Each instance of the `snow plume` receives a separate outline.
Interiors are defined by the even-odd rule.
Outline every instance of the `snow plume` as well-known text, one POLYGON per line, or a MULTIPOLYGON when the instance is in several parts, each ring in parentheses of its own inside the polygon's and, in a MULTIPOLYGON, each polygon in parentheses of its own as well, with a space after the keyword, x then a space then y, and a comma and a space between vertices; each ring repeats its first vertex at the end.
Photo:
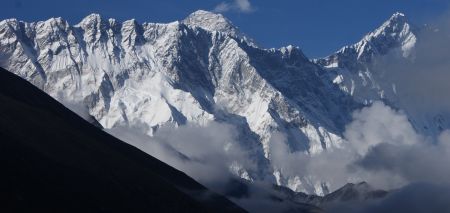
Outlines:
POLYGON ((216 12, 221 13, 231 11, 236 11, 245 13, 249 13, 254 11, 254 9, 251 4, 249 0, 234 0, 231 2, 222 2, 215 7, 213 11, 216 12))
POLYGON ((210 122, 205 126, 201 126, 193 124, 189 124, 177 127, 164 126, 159 129, 152 138, 142 132, 147 132, 144 125, 135 124, 128 127, 120 126, 107 130, 107 132, 131 144, 175 168, 181 170, 201 183, 217 191, 221 191, 223 186, 232 178, 239 176, 251 179, 246 171, 255 169, 254 163, 250 158, 245 150, 243 150, 237 141, 237 131, 232 126, 215 122, 210 122))

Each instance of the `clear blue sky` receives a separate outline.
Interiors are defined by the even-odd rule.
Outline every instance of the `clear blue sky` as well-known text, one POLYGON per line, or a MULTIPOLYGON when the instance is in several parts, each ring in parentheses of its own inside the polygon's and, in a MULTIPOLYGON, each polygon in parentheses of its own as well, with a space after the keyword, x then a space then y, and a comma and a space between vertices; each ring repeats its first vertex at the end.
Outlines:
POLYGON ((397 11, 404 12, 412 23, 423 24, 445 13, 449 8, 450 0, 2 0, 2 11, 0 15, 0 19, 15 17, 22 20, 29 21, 45 20, 51 17, 62 17, 72 24, 78 23, 82 18, 91 13, 98 13, 105 17, 112 17, 121 21, 134 18, 140 22, 169 22, 182 19, 192 12, 199 9, 220 11, 245 33, 256 40, 262 47, 280 47, 290 44, 298 46, 310 57, 324 56, 347 44, 356 42, 366 33, 377 27, 393 13, 397 11))

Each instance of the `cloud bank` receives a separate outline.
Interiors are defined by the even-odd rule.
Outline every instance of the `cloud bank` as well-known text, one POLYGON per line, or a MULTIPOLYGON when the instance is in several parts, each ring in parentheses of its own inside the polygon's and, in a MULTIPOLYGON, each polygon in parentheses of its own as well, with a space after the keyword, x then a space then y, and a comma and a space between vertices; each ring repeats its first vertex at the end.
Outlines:
POLYGON ((251 158, 249 153, 241 147, 237 140, 238 136, 238 131, 231 125, 215 122, 210 122, 204 126, 200 126, 195 124, 188 124, 178 127, 166 126, 162 127, 151 137, 142 132, 148 132, 145 124, 136 124, 129 126, 117 126, 111 129, 104 130, 112 135, 124 141, 155 157, 173 167, 185 173, 210 189, 221 194, 225 195, 242 207, 252 212, 282 212, 296 205, 275 200, 271 197, 272 185, 261 181, 250 182, 237 178, 242 177, 249 180, 253 179, 246 171, 256 170, 257 163, 251 158))
POLYGON ((274 136, 271 142, 271 159, 273 167, 292 177, 309 177, 313 180, 326 182, 331 192, 350 182, 354 183, 363 181, 367 182, 376 189, 394 190, 389 196, 381 200, 369 201, 356 201, 348 203, 334 203, 323 207, 331 212, 441 212, 450 203, 450 194, 446 190, 450 189, 450 171, 448 167, 450 163, 450 130, 443 131, 435 138, 422 135, 416 132, 403 111, 395 110, 381 102, 374 102, 372 105, 354 112, 352 121, 346 128, 344 135, 346 140, 341 148, 328 150, 312 156, 302 152, 290 152, 286 144, 285 137, 281 135, 274 136), (408 200, 422 201, 413 205, 408 205, 408 200), (427 209, 440 209, 441 211, 423 211, 427 209))
POLYGON ((153 137, 144 134, 146 125, 136 124, 129 126, 118 126, 106 131, 116 137, 131 144, 175 168, 184 172, 191 177, 211 188, 220 191, 230 179, 239 176, 250 179, 252 178, 246 171, 255 170, 256 166, 254 161, 250 157, 248 153, 242 148, 236 139, 238 134, 235 128, 230 125, 214 122, 210 122, 205 126, 201 126, 194 124, 189 124, 178 127, 165 126, 160 128, 153 137))
POLYGON ((341 148, 335 149, 330 149, 318 154, 312 155, 302 152, 290 152, 285 140, 284 136, 276 136, 271 139, 271 150, 272 154, 270 158, 275 169, 282 170, 284 173, 292 178, 296 176, 301 177, 309 177, 314 180, 326 182, 330 191, 333 191, 350 182, 356 182, 367 181, 377 187, 388 189, 394 187, 398 187, 401 183, 405 184, 402 177, 381 169, 375 173, 361 166, 364 164, 358 164, 367 154, 372 152, 373 149, 381 144, 395 144, 399 146, 407 146, 419 142, 421 137, 415 133, 405 114, 399 111, 395 111, 381 102, 376 102, 371 106, 354 112, 353 116, 353 120, 346 128, 344 135, 346 139, 341 148))

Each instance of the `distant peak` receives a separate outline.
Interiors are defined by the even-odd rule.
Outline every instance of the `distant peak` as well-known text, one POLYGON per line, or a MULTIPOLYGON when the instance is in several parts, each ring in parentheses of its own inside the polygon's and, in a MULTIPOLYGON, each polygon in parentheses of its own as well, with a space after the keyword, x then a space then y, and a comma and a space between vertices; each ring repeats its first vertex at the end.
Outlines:
POLYGON ((63 29, 69 26, 69 24, 67 21, 60 17, 53 17, 45 21, 40 21, 35 24, 37 24, 39 28, 45 28, 50 29, 51 27, 52 31, 54 31, 58 30, 63 29))
POLYGON ((195 16, 210 15, 219 15, 215 13, 210 11, 202 10, 198 10, 196 11, 190 14, 192 15, 189 16, 195 16))
POLYGON ((401 12, 395 12, 391 17, 392 20, 394 18, 405 17, 405 14, 401 12))
POLYGON ((197 10, 189 15, 185 20, 185 21, 191 19, 211 19, 221 21, 231 22, 227 19, 221 14, 216 13, 208 11, 202 10, 197 10))
POLYGON ((283 54, 290 54, 294 51, 301 51, 300 48, 301 47, 291 45, 287 45, 289 46, 281 47, 280 50, 283 54))
POLYGON ((65 20, 61 17, 53 17, 47 20, 49 22, 65 22, 65 20))
POLYGON ((398 12, 395 13, 391 16, 387 22, 402 23, 406 23, 407 21, 407 19, 404 13, 398 12))
POLYGON ((358 42, 352 45, 346 46, 340 49, 337 53, 348 55, 352 55, 352 51, 356 51, 356 55, 357 59, 363 58, 365 60, 369 60, 374 55, 383 55, 396 48, 400 48, 402 54, 405 58, 411 55, 417 41, 416 32, 416 28, 410 24, 405 14, 400 12, 395 12, 380 26, 373 31, 367 34, 358 42))
POLYGON ((78 25, 81 26, 85 26, 98 23, 99 21, 100 23, 102 19, 100 14, 94 13, 93 13, 89 15, 84 18, 78 25))
POLYGON ((123 25, 130 26, 134 26, 138 25, 138 22, 134 19, 129 19, 131 20, 127 20, 123 22, 123 25))
POLYGON ((400 12, 396 12, 386 21, 378 28, 374 31, 373 32, 368 34, 365 38, 366 40, 370 40, 372 38, 380 36, 378 35, 386 34, 405 35, 409 33, 411 29, 411 28, 405 15, 406 14, 404 14, 400 12))
POLYGON ((197 10, 191 14, 185 19, 182 22, 187 25, 197 27, 199 27, 209 31, 216 31, 236 34, 237 30, 228 19, 223 16, 223 15, 203 10, 197 10))
POLYGON ((406 15, 400 12, 396 12, 386 21, 385 22, 381 27, 381 28, 385 28, 394 25, 402 25, 407 24, 407 20, 406 15))
POLYGON ((293 57, 299 57, 303 58, 307 60, 306 56, 303 53, 300 48, 301 47, 291 45, 287 45, 289 46, 282 47, 279 49, 282 54, 286 56, 293 57))
POLYGON ((256 47, 256 45, 252 39, 247 37, 246 35, 240 32, 238 28, 233 25, 231 21, 226 18, 221 14, 203 10, 197 10, 191 14, 181 22, 188 26, 194 27, 198 27, 211 32, 215 31, 227 34, 233 37, 241 39, 243 41, 247 42, 248 45, 256 47))
POLYGON ((112 26, 116 26, 118 24, 116 20, 117 19, 109 18, 108 21, 111 27, 112 26))
POLYGON ((96 20, 101 19, 101 15, 97 13, 93 13, 89 15, 84 18, 83 20, 94 20, 94 19, 96 20))

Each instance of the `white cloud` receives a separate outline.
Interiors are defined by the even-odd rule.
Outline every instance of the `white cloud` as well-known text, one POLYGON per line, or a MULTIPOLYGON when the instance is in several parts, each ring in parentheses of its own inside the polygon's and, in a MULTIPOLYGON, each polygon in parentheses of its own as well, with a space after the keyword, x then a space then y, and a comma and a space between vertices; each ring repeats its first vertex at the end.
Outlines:
POLYGON ((231 8, 230 4, 225 2, 221 2, 221 3, 217 5, 214 9, 215 12, 221 13, 229 11, 231 8))
POLYGON ((397 111, 392 109, 381 102, 374 102, 371 107, 364 108, 353 113, 353 121, 346 128, 344 135, 346 139, 352 143, 352 146, 359 155, 365 155, 369 148, 382 143, 394 143, 398 145, 413 144, 423 139, 415 132, 413 127, 409 122, 407 116, 401 111, 397 111))
POLYGON ((231 2, 222 2, 215 7, 214 10, 215 12, 224 13, 222 12, 234 11, 246 13, 249 13, 254 11, 254 9, 251 4, 249 0, 234 0, 231 2))
POLYGON ((235 5, 237 5, 240 10, 244 12, 251 12, 253 9, 250 2, 247 0, 235 0, 235 5))
POLYGON ((189 124, 174 128, 175 127, 164 126, 159 129, 153 137, 144 134, 143 132, 147 132, 144 125, 136 124, 129 126, 117 126, 111 129, 105 130, 110 134, 128 143, 153 156, 175 168, 181 170, 201 183, 218 191, 227 184, 224 184, 235 176, 245 176, 245 172, 251 170, 255 170, 256 166, 248 154, 240 145, 237 141, 237 131, 233 126, 210 121, 206 126, 201 126, 194 124, 189 124))
POLYGON ((380 102, 375 102, 370 106, 354 112, 352 121, 346 128, 344 145, 338 149, 326 150, 319 154, 312 155, 302 152, 291 152, 286 144, 285 137, 276 134, 271 141, 271 153, 270 160, 275 170, 281 170, 285 178, 310 177, 315 181, 325 182, 329 184, 329 189, 333 191, 349 182, 355 182, 366 181, 376 188, 389 189, 398 188, 410 183, 423 181, 438 184, 449 184, 450 170, 446 169, 450 161, 450 131, 443 131, 437 139, 428 138, 416 132, 404 113, 396 110, 380 102))

